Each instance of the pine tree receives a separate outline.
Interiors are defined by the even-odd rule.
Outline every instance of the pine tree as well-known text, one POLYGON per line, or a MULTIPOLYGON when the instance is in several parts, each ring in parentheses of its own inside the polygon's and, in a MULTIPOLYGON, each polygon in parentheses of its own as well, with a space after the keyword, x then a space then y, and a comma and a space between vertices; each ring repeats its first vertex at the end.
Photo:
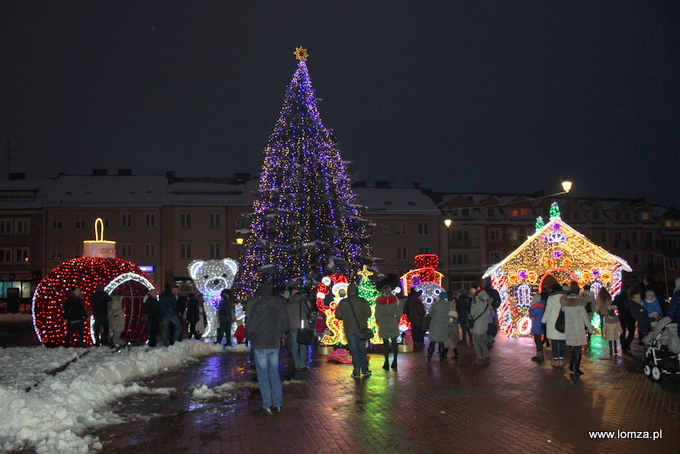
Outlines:
POLYGON ((286 91, 281 113, 264 151, 264 160, 253 212, 247 216, 250 221, 250 231, 244 245, 238 282, 243 292, 252 293, 264 279, 279 287, 284 287, 295 283, 309 289, 315 286, 325 274, 337 273, 355 277, 363 265, 373 266, 373 252, 370 243, 370 223, 362 217, 346 169, 346 162, 342 160, 336 140, 321 120, 315 95, 306 65, 307 50, 297 48, 298 67, 286 91))

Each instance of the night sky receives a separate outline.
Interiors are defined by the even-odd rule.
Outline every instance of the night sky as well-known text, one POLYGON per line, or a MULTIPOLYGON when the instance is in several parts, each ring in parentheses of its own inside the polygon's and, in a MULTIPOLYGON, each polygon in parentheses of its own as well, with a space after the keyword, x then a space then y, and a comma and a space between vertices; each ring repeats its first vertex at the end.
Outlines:
POLYGON ((650 202, 680 206, 680 1, 627 2, 391 1, 79 1, 2 1, 0 5, 0 176, 7 178, 6 143, 11 142, 11 172, 24 172, 29 177, 54 177, 59 172, 88 175, 95 168, 132 168, 134 173, 159 175, 174 169, 178 176, 230 177, 237 172, 260 172, 263 149, 279 115, 284 92, 296 69, 295 47, 302 46, 309 50, 308 66, 325 125, 333 129, 353 177, 363 181, 388 180, 395 186, 418 184, 439 191, 490 192, 558 192, 564 175, 573 179, 575 196, 646 197, 650 202))

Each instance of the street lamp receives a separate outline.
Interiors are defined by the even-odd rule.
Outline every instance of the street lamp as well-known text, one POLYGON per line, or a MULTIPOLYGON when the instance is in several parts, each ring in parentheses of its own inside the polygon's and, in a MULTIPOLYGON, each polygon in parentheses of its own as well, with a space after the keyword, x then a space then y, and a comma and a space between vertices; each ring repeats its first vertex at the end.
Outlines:
POLYGON ((236 238, 236 242, 238 245, 242 245, 244 241, 244 239, 242 238, 236 238))
POLYGON ((449 231, 450 227, 452 224, 452 219, 448 218, 444 220, 444 223, 447 229, 446 240, 446 258, 447 256, 446 265, 446 269, 448 270, 449 282, 449 289, 451 289, 451 274, 449 258, 450 257, 449 244, 449 231))
POLYGON ((569 193, 572 187, 572 182, 567 178, 565 178, 562 182, 561 184, 564 191, 564 193, 569 193))

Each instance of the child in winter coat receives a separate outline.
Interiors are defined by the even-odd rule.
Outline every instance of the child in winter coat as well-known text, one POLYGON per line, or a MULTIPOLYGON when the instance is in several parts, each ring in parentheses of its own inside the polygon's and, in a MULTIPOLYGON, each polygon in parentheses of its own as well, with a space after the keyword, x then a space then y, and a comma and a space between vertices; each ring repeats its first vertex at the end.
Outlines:
POLYGON ((536 356, 532 357, 531 360, 537 362, 544 362, 544 356, 542 336, 544 335, 544 332, 541 320, 542 320, 545 309, 546 301, 542 299, 540 294, 535 294, 532 299, 533 303, 529 310, 529 316, 531 320, 531 332, 534 337, 537 352, 536 356))
POLYGON ((617 354, 617 341, 621 333, 621 328, 617 311, 617 306, 610 305, 607 309, 607 314, 604 318, 604 322, 602 330, 602 334, 605 340, 607 340, 609 344, 610 356, 613 356, 617 354))

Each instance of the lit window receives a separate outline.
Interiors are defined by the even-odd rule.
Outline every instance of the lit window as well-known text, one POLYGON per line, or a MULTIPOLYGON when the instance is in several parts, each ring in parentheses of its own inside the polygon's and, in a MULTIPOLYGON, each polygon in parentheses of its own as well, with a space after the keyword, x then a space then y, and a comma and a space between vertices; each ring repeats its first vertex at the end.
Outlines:
POLYGON ((530 209, 528 208, 521 208, 521 216, 529 216, 530 212, 530 209))
POLYGON ((518 217, 519 215, 519 210, 517 209, 511 209, 510 212, 510 216, 513 217, 518 217))

